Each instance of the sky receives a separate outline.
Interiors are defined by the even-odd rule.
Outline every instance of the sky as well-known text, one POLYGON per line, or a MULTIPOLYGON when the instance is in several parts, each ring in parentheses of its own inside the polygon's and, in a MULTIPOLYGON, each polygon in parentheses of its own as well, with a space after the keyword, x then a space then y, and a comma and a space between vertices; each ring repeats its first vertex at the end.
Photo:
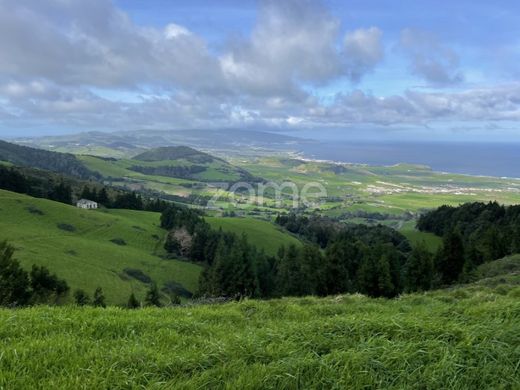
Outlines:
POLYGON ((520 5, 519 1, 359 0, 174 0, 0 0, 0 137, 16 137, 71 133, 83 131, 109 131, 151 129, 216 129, 229 128, 266 130, 320 137, 340 136, 346 139, 374 139, 520 142, 520 5))

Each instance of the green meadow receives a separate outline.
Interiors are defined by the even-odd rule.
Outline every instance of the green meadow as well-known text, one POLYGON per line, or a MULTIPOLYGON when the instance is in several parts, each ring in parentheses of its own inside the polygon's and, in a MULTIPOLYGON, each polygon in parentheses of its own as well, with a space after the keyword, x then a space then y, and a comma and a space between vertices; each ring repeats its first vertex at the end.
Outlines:
POLYGON ((409 240, 412 245, 424 245, 430 252, 435 253, 442 244, 442 238, 435 235, 435 234, 427 232, 421 232, 415 228, 415 221, 409 221, 405 222, 399 231, 409 240))
POLYGON ((0 190, 0 239, 9 241, 16 249, 15 256, 27 270, 32 264, 43 265, 68 282, 72 289, 81 288, 91 294, 98 286, 103 288, 108 304, 124 304, 133 290, 141 300, 148 285, 128 274, 125 270, 138 270, 162 286, 166 283, 174 282, 193 292, 197 289, 200 267, 190 263, 173 259, 166 259, 163 247, 165 232, 159 226, 160 214, 147 212, 123 210, 82 210, 72 206, 0 190))
POLYGON ((515 389, 520 387, 519 363, 520 357, 520 290, 518 276, 508 284, 476 284, 421 294, 405 295, 395 300, 373 299, 360 295, 348 295, 324 298, 289 298, 267 301, 246 300, 233 303, 157 309, 149 308, 134 311, 116 308, 38 307, 16 310, 0 309, 0 388, 18 389, 39 388, 77 389, 81 388, 232 389, 402 389, 515 389))
POLYGON ((264 250, 266 254, 273 256, 277 254, 279 247, 286 246, 293 244, 298 246, 302 243, 296 238, 270 222, 251 218, 236 218, 214 217, 206 217, 206 221, 215 229, 232 232, 240 235, 244 233, 247 237, 249 242, 258 248, 264 250))

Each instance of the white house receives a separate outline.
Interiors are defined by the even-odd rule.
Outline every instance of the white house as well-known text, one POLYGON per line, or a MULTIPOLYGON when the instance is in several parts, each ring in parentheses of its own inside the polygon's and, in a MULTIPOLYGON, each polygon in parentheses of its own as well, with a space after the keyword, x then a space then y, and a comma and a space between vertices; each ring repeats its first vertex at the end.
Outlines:
POLYGON ((87 209, 97 209, 98 207, 98 203, 90 200, 85 199, 81 199, 76 204, 78 208, 87 209))

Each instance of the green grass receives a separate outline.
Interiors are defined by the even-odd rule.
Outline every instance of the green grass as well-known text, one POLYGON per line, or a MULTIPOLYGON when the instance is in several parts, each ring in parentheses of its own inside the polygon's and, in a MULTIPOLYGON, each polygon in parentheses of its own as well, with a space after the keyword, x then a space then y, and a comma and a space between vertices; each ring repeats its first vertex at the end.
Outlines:
POLYGON ((144 283, 125 276, 122 270, 129 268, 142 270, 161 286, 164 282, 175 281, 194 293, 197 287, 200 266, 172 259, 163 259, 164 251, 162 247, 165 233, 159 226, 159 214, 125 210, 83 210, 59 203, 0 190, 0 240, 8 240, 16 249, 16 256, 27 269, 33 264, 43 265, 68 282, 72 289, 81 288, 91 294, 97 286, 102 287, 109 303, 115 304, 124 303, 133 289, 141 299, 147 287, 144 283), (122 239, 127 245, 118 245, 112 242, 113 239, 122 239), (58 225, 70 225, 74 231, 63 230, 58 225))
POLYGON ((221 228, 225 231, 229 231, 240 235, 244 233, 247 235, 249 242, 259 248, 264 250, 266 254, 275 255, 281 246, 287 246, 292 244, 301 245, 301 241, 280 229, 274 223, 251 218, 234 218, 212 217, 207 217, 206 220, 215 230, 221 228))
POLYGON ((501 277, 504 275, 520 275, 520 255, 514 255, 495 261, 485 263, 477 267, 475 271, 475 277, 482 282, 487 279, 501 277))
POLYGON ((435 235, 435 234, 427 232, 421 232, 415 228, 416 221, 409 221, 404 223, 400 230, 399 230, 410 242, 413 245, 423 244, 430 252, 435 253, 442 244, 442 238, 435 235))
POLYGON ((519 363, 520 357, 520 293, 514 288, 497 290, 473 285, 457 289, 405 296, 395 300, 373 299, 358 295, 319 298, 284 299, 268 301, 249 301, 209 306, 191 306, 168 309, 145 309, 134 311, 112 308, 39 307, 17 310, 0 309, 0 388, 19 389, 46 388, 75 389, 82 388, 239 389, 516 389, 520 387, 519 363))

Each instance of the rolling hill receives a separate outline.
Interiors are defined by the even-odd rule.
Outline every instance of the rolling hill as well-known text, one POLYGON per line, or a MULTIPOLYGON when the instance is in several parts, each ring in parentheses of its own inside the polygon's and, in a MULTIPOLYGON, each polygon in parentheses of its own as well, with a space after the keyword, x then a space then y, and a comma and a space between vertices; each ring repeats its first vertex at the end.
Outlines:
POLYGON ((251 218, 237 218, 215 217, 205 217, 206 221, 215 229, 220 229, 241 235, 242 233, 246 234, 249 242, 258 248, 264 250, 266 254, 273 256, 277 254, 278 250, 281 246, 287 246, 293 244, 298 246, 302 243, 296 238, 270 222, 251 218))
POLYGON ((142 298, 147 287, 147 282, 151 279, 157 282, 160 288, 167 286, 181 293, 187 294, 197 289, 200 266, 178 260, 161 258, 164 254, 162 246, 165 233, 159 226, 160 215, 156 213, 122 210, 95 210, 87 211, 63 204, 0 190, 0 240, 7 240, 17 248, 15 255, 26 269, 34 264, 47 266, 50 270, 68 282, 72 289, 81 288, 91 294, 97 286, 102 286, 109 304, 121 304, 126 302, 131 291, 135 291, 137 297, 142 298))
POLYGON ((78 158, 90 169, 105 177, 113 179, 132 179, 153 182, 162 180, 165 184, 169 184, 168 179, 177 179, 195 182, 233 182, 244 181, 251 182, 259 180, 245 170, 230 164, 224 160, 185 146, 152 149, 128 159, 119 159, 90 156, 79 156, 78 158))

